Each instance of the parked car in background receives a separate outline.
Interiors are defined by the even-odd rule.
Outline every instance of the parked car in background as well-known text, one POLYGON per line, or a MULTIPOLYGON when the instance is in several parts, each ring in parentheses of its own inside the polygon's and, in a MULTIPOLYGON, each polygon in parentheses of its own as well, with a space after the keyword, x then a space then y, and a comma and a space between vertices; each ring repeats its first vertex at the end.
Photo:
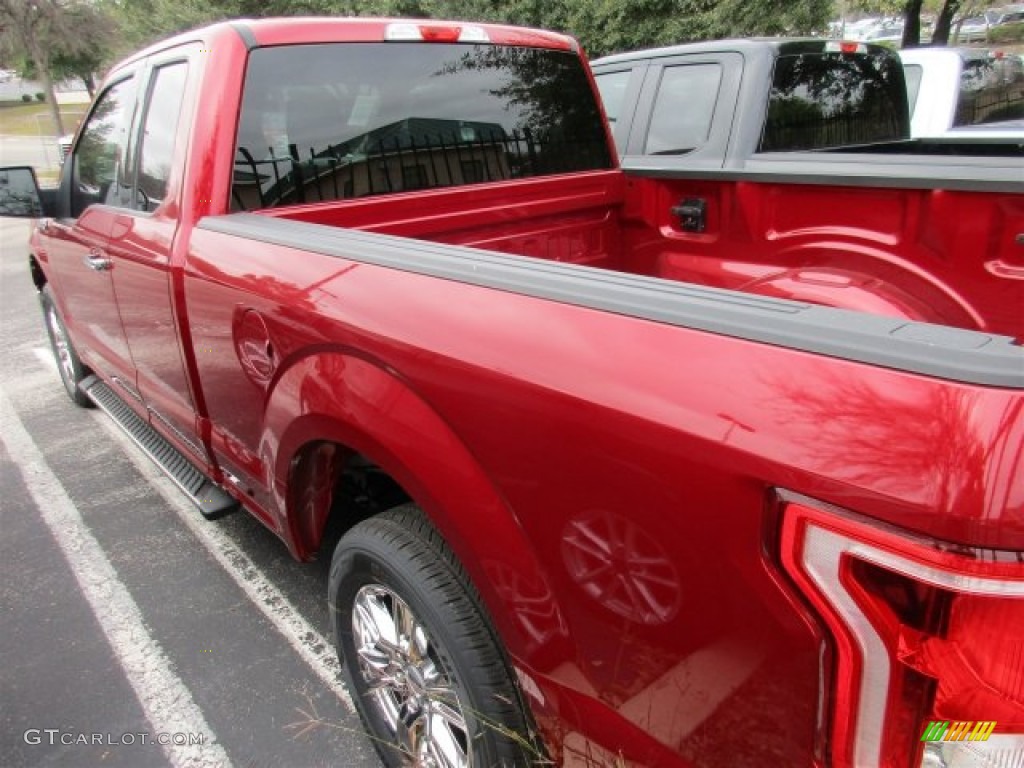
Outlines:
POLYGON ((860 38, 862 41, 878 43, 892 43, 899 45, 902 41, 904 29, 904 21, 897 19, 884 19, 866 29, 860 38))
POLYGON ((1024 142, 1024 66, 1020 57, 987 50, 946 48, 922 48, 899 51, 907 83, 912 135, 916 138, 936 137, 977 139, 982 136, 1019 136, 1024 142))
POLYGON ((997 9, 991 9, 985 13, 985 17, 991 27, 1024 21, 1024 4, 1016 4, 997 9))
POLYGON ((968 18, 962 21, 959 25, 954 27, 956 41, 960 43, 979 42, 983 42, 987 40, 988 32, 990 24, 986 17, 983 15, 968 18))
POLYGON ((877 17, 869 17, 852 21, 841 20, 830 23, 830 37, 851 40, 861 40, 865 34, 878 25, 883 20, 877 17))

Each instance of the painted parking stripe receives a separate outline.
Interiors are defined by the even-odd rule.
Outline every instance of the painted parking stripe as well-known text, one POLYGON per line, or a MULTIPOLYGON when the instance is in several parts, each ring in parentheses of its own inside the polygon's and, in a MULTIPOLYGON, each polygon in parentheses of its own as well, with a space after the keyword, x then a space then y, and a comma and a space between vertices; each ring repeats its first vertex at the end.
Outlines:
POLYGON ((290 602, 285 596, 216 524, 203 520, 195 506, 183 496, 180 491, 124 434, 105 414, 93 410, 90 414, 121 448, 140 473, 161 496, 198 540, 204 546, 238 586, 272 624, 325 686, 331 690, 350 713, 355 713, 353 701, 340 676, 340 666, 333 646, 290 602))
POLYGON ((174 672, 167 656, 147 630, 137 606, 61 484, 22 423, 6 394, 0 388, 0 437, 20 474, 42 518, 62 552, 84 596, 136 695, 155 734, 203 734, 205 743, 201 745, 160 745, 171 764, 191 768, 219 768, 230 765, 230 760, 186 687, 174 672))
MULTIPOLYGON (((296 610, 285 596, 235 544, 232 540, 217 527, 201 519, 196 509, 151 461, 140 453, 138 449, 105 414, 93 410, 92 415, 100 426, 121 446, 128 458, 228 574, 273 625, 317 676, 337 697, 350 713, 356 713, 350 694, 340 678, 340 667, 333 645, 296 610)), ((49 348, 39 347, 32 349, 35 356, 49 369, 56 370, 56 364, 49 348)))
POLYGON ((55 372, 58 372, 57 364, 50 349, 41 347, 36 347, 32 349, 32 351, 36 358, 47 368, 55 372))

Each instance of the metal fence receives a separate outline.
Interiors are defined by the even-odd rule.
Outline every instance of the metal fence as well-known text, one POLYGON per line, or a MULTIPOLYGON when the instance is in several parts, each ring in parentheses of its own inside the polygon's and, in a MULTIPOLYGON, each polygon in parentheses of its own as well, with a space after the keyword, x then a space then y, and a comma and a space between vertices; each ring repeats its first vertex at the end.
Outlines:
POLYGON ((352 141, 320 149, 290 145, 287 157, 277 157, 270 147, 261 152, 254 147, 237 147, 231 205, 236 211, 298 203, 307 203, 520 178, 604 167, 608 166, 608 149, 603 140, 575 141, 539 139, 528 130, 467 141, 456 135, 396 136, 369 142, 369 146, 354 147, 352 141))

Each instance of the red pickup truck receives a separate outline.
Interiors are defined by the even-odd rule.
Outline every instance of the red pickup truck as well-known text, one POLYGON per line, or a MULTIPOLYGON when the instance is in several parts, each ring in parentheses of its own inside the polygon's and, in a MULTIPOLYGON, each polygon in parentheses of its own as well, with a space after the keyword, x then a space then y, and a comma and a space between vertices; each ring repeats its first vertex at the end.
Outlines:
MULTIPOLYGON (((943 765, 979 750, 1020 756, 1024 725, 1024 350, 1008 336, 681 282, 659 267, 692 258, 678 223, 643 216, 664 199, 619 168, 591 75, 573 40, 550 32, 456 22, 296 19, 223 23, 161 43, 114 67, 78 134, 56 193, 32 238, 30 265, 67 392, 110 413, 212 518, 243 506, 276 533, 298 560, 318 557, 327 525, 345 530, 333 555, 329 593, 334 636, 364 722, 387 765, 794 766, 943 765), (950 740, 971 722, 970 743, 950 740)), ((984 205, 1019 218, 1020 196, 992 187, 984 205)), ((11 211, 20 174, 8 169, 0 179, 11 211)))

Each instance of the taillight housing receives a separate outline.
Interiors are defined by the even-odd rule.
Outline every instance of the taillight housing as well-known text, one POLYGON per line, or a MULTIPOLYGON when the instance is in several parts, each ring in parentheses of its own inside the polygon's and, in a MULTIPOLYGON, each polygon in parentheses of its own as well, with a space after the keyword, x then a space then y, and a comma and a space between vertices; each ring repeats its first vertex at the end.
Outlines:
POLYGON ((394 22, 387 25, 385 29, 385 40, 404 42, 474 43, 487 43, 491 40, 486 30, 478 25, 462 24, 449 24, 430 21, 425 21, 421 23, 405 22, 394 22))
POLYGON ((1024 553, 952 547, 927 540, 801 498, 786 503, 783 513, 780 558, 785 569, 828 629, 832 673, 825 685, 825 706, 830 711, 828 740, 832 766, 929 766, 1024 766, 1024 553))

